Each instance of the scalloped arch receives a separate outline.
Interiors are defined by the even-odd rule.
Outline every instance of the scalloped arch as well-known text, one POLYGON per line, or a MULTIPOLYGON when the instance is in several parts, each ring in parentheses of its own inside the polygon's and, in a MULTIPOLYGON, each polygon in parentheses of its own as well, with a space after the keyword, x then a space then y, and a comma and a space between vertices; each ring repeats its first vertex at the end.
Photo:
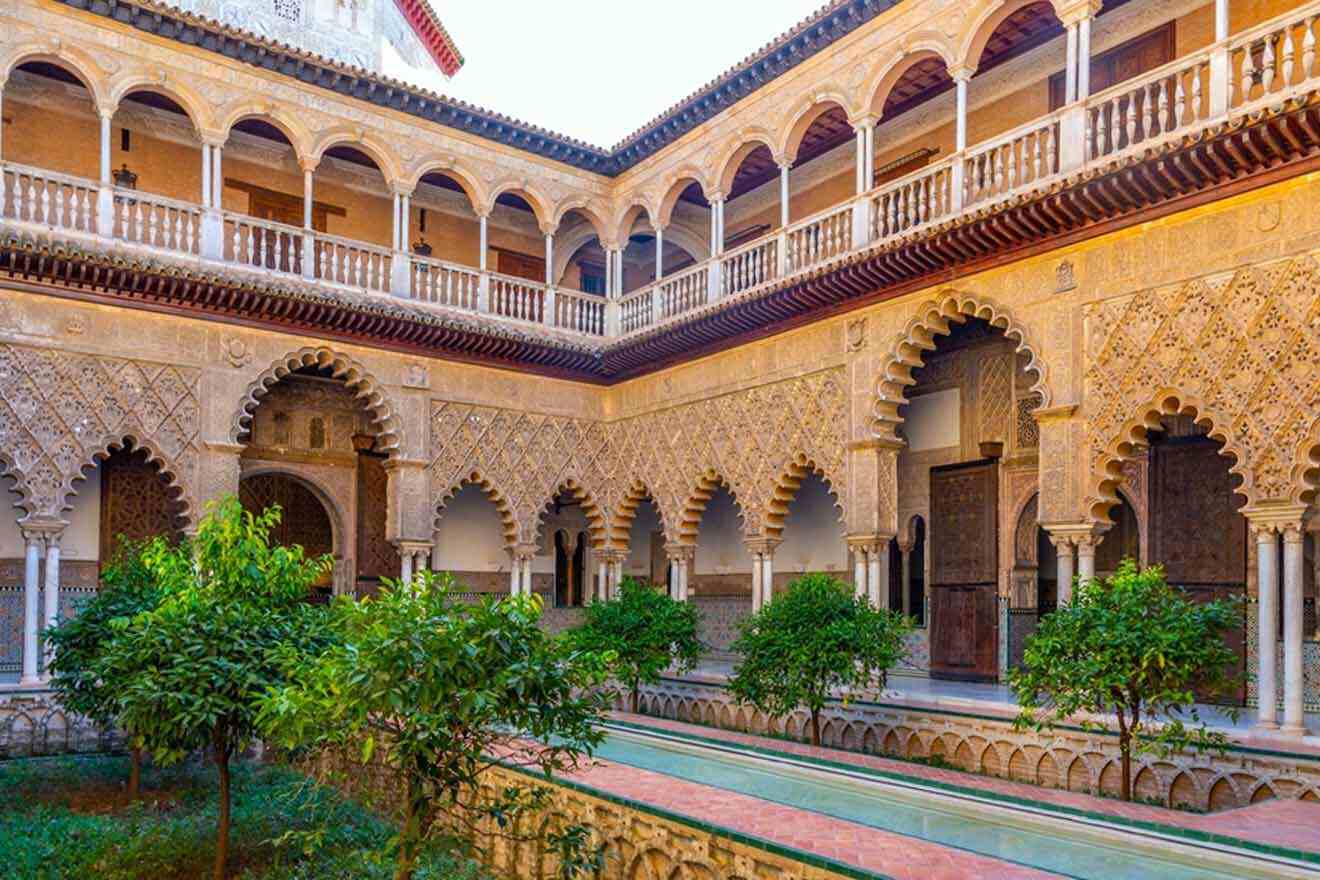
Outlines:
POLYGON ((812 474, 821 478, 833 498, 833 507, 838 513, 837 521, 842 524, 846 520, 840 488, 836 480, 813 460, 803 453, 799 453, 782 468, 766 505, 761 529, 763 537, 774 539, 782 538, 791 503, 796 497, 802 483, 812 474))
POLYGON ((1294 461, 1292 483, 1294 487, 1292 501, 1296 503, 1314 503, 1320 495, 1320 416, 1316 416, 1304 438, 1299 445, 1294 456, 1294 461))
POLYGON ((671 537, 666 533, 667 540, 680 544, 693 545, 697 543, 699 528, 702 517, 711 499, 722 487, 732 496, 745 533, 747 517, 738 493, 730 482, 714 469, 709 468, 699 476, 694 487, 684 502, 674 527, 676 533, 671 537))
POLYGON ((1245 497, 1249 507, 1259 501, 1244 463, 1244 457, 1232 432, 1210 413, 1202 401, 1171 388, 1158 391, 1138 408, 1135 416, 1123 423, 1116 436, 1104 448, 1091 473, 1085 505, 1088 516, 1097 523, 1112 523, 1108 512, 1120 502, 1119 486, 1126 480, 1121 468, 1125 461, 1134 460, 1137 447, 1145 444, 1147 432, 1161 429, 1161 417, 1173 415, 1191 417, 1196 424, 1207 426, 1210 438, 1222 443, 1221 454, 1232 458, 1230 472, 1242 481, 1234 490, 1245 497))
POLYGON ((631 529, 636 517, 638 509, 643 502, 649 500, 655 509, 660 521, 661 529, 667 534, 666 519, 659 503, 645 482, 636 478, 630 483, 611 520, 609 534, 609 544, 612 548, 627 550, 631 545, 631 529))
POLYGON ((392 456, 398 452, 402 441, 400 421, 393 403, 388 397, 384 386, 355 359, 325 347, 306 347, 282 357, 264 371, 247 387, 232 421, 230 436, 232 442, 239 443, 244 435, 248 433, 255 410, 270 388, 300 368, 309 367, 329 368, 335 378, 342 379, 372 415, 380 448, 392 456))
POLYGON ((87 478, 86 469, 95 467, 114 453, 127 448, 145 452, 147 462, 155 466, 158 476, 164 483, 171 501, 178 506, 177 513, 179 522, 184 525, 192 522, 195 510, 195 503, 186 485, 172 467, 169 461, 152 438, 133 433, 125 433, 118 438, 105 443, 82 463, 74 473, 65 478, 60 487, 56 514, 72 509, 72 500, 78 493, 78 484, 85 482, 87 478))
POLYGON ((475 486, 482 491, 495 507, 500 516, 506 545, 512 547, 518 541, 518 525, 506 492, 478 471, 475 471, 443 492, 435 504, 434 525, 438 529, 448 502, 467 485, 475 486))
POLYGON ((561 481, 548 499, 536 509, 532 517, 532 521, 524 531, 530 542, 539 542, 542 533, 544 512, 562 494, 567 494, 581 505, 588 522, 588 532, 593 548, 598 550, 607 546, 608 536, 605 512, 592 493, 573 477, 567 477, 561 481))
POLYGON ((923 352, 935 349, 935 337, 950 333, 952 323, 960 323, 970 319, 980 319, 1003 331, 1006 337, 1017 342, 1016 351, 1030 356, 1026 369, 1035 373, 1037 378, 1030 389, 1041 397, 1040 408, 1051 407, 1052 398, 1044 365, 1037 344, 1029 339, 1026 329, 1007 311, 988 298, 950 291, 924 303, 897 338, 879 370, 873 414, 873 434, 884 439, 898 441, 896 430, 902 419, 898 412, 899 407, 907 402, 904 388, 915 383, 911 372, 923 364, 923 352))

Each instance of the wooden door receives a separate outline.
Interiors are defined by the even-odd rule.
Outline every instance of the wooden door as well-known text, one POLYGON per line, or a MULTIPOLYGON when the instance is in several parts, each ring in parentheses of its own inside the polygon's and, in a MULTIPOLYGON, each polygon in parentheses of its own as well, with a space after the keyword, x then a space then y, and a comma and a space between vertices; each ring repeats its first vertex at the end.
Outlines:
POLYGON ((140 541, 163 535, 172 538, 178 534, 177 505, 172 499, 167 485, 156 465, 148 461, 145 451, 121 449, 108 456, 101 464, 100 540, 99 558, 102 565, 110 561, 120 539, 140 541))
MULTIPOLYGON (((1164 565, 1169 583, 1185 591, 1190 598, 1204 602, 1222 599, 1242 600, 1245 596, 1247 554, 1247 522, 1239 511, 1244 499, 1234 492, 1235 477, 1231 476, 1229 459, 1221 455, 1219 444, 1203 435, 1162 440, 1151 445, 1150 523, 1151 563, 1164 565)), ((1238 659, 1232 674, 1243 677, 1246 660, 1246 625, 1244 605, 1242 621, 1225 634, 1225 641, 1238 659)), ((1240 686, 1226 701, 1245 706, 1245 678, 1240 686)), ((1197 698, 1225 702, 1225 697, 1201 692, 1197 698)))
POLYGON ((931 514, 929 544, 931 555, 930 618, 931 677, 960 680, 992 681, 997 678, 998 665, 997 558, 997 466, 992 461, 932 469, 930 475, 931 514))

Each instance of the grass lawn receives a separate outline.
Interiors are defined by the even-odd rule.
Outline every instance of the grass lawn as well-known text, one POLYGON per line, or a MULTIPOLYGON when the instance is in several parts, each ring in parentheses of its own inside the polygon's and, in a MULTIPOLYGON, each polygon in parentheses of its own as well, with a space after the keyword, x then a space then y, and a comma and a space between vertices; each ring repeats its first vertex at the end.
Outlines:
MULTIPOLYGON (((127 757, 93 756, 0 761, 0 875, 9 880, 130 880, 196 880, 210 877, 217 817, 216 776, 213 767, 197 764, 165 769, 144 767, 141 802, 130 806, 125 795, 129 763, 127 757)), ((334 878, 392 878, 394 865, 386 850, 395 827, 356 803, 327 790, 310 787, 304 777, 282 766, 234 765, 230 877, 251 880, 334 878), (326 829, 320 846, 308 855, 300 839, 282 847, 275 842, 284 832, 326 829)), ((480 880, 475 866, 433 850, 419 862, 416 880, 480 880)))

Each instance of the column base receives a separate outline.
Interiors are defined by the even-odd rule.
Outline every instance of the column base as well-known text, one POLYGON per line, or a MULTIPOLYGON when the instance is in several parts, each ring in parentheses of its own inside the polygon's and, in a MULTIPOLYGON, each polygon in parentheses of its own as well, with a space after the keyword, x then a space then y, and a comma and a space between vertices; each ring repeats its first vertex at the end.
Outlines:
POLYGON ((1268 733, 1272 734, 1278 732, 1278 724, 1274 721, 1264 721, 1258 720, 1251 726, 1250 731, 1258 733, 1268 733))
POLYGON ((19 682, 19 687, 29 689, 38 689, 46 687, 46 682, 39 677, 22 677, 19 682))
POLYGON ((1299 738, 1308 735, 1308 729, 1303 725, 1284 725, 1278 729, 1278 733, 1283 736, 1299 738))

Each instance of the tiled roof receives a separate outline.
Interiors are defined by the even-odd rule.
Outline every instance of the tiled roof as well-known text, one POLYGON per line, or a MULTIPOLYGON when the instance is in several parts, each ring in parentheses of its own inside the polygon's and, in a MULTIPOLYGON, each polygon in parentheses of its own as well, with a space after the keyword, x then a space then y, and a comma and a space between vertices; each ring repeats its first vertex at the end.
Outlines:
POLYGON ((425 46, 433 59, 446 76, 452 77, 463 64, 464 60, 451 36, 445 28, 428 0, 395 0, 396 4, 425 46))

